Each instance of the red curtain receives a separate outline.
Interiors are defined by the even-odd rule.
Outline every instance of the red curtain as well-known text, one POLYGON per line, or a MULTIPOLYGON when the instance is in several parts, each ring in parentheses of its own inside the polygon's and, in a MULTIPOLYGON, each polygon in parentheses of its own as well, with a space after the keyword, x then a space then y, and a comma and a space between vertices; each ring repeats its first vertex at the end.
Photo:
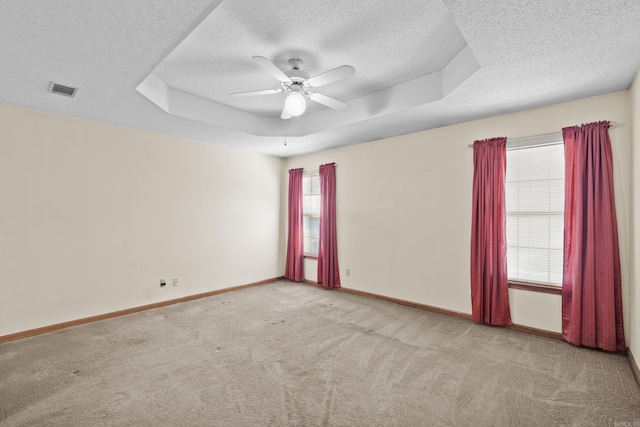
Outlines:
POLYGON ((303 217, 303 168, 289 170, 288 216, 288 233, 287 252, 285 272, 285 278, 298 282, 305 280, 303 267, 304 263, 303 217))
POLYGON ((605 121, 563 129, 565 152, 565 217, 562 304, 562 333, 565 340, 573 344, 599 348, 610 351, 626 351, 622 312, 621 279, 617 225, 613 181, 612 153, 608 130, 610 123, 605 121))
POLYGON ((474 155, 473 201, 472 214, 471 261, 471 283, 472 315, 475 322, 497 325, 511 325, 509 304, 506 250, 507 246, 506 239, 505 177, 506 171, 506 137, 502 137, 473 142, 474 155))
POLYGON ((321 207, 320 212, 319 240, 317 281, 325 287, 330 288, 340 288, 340 279, 338 263, 336 219, 336 186, 335 163, 320 165, 319 172, 321 207))

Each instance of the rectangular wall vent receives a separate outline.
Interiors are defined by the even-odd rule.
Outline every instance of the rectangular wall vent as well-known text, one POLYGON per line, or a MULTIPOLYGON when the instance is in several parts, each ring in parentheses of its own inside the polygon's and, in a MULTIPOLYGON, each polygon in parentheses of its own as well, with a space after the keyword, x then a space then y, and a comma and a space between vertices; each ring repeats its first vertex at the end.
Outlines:
POLYGON ((71 87, 62 85, 52 82, 51 81, 49 88, 49 92, 57 94, 64 95, 62 96, 74 97, 78 89, 76 88, 71 87))

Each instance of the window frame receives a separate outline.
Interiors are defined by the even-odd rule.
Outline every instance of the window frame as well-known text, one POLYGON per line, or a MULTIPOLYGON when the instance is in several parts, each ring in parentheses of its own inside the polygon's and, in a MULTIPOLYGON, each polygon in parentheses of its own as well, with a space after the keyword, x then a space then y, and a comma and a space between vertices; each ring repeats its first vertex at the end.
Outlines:
MULTIPOLYGON (((309 233, 305 233, 304 228, 304 222, 305 217, 309 217, 309 228, 311 228, 311 218, 317 218, 319 223, 320 218, 320 214, 319 209, 317 215, 311 214, 307 214, 304 204, 305 196, 310 196, 317 195, 320 202, 320 195, 319 182, 318 183, 318 192, 316 193, 305 194, 305 179, 311 179, 316 178, 319 180, 319 170, 313 170, 309 171, 305 170, 303 174, 303 238, 303 242, 307 235, 309 233)), ((318 252, 307 252, 303 244, 303 257, 306 259, 318 259, 318 252)), ((317 236, 313 235, 319 239, 319 232, 317 236)))
MULTIPOLYGON (((532 137, 515 139, 507 141, 507 151, 552 145, 564 145, 562 133, 554 133, 532 137)), ((509 288, 542 293, 560 295, 562 294, 562 283, 558 284, 552 284, 531 282, 517 279, 508 278, 508 284, 509 288)), ((508 215, 505 211, 505 221, 508 215)), ((563 224, 564 222, 564 211, 563 213, 563 224)))
POLYGON ((550 285, 540 284, 528 282, 524 282, 512 280, 508 280, 508 287, 511 289, 516 289, 534 292, 543 293, 549 294, 562 295, 562 285, 550 285))

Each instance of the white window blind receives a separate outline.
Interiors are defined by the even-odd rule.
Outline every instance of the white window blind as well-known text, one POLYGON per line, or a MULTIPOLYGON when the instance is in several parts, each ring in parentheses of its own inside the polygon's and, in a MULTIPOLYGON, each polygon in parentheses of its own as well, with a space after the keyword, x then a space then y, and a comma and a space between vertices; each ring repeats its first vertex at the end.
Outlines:
POLYGON ((320 198, 319 175, 308 175, 303 177, 303 228, 304 254, 317 255, 318 251, 319 228, 320 206, 320 198))
POLYGON ((541 138, 516 141, 507 145, 506 193, 507 233, 507 252, 508 274, 510 280, 562 286, 562 278, 564 217, 564 146, 560 134, 541 138))

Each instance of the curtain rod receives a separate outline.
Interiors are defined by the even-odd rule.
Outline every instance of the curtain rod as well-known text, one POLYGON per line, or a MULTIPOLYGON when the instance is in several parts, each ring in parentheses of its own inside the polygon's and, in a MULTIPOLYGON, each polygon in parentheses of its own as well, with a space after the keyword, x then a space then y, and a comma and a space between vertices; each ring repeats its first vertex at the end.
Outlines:
MULTIPOLYGON (((311 173, 315 172, 319 172, 319 167, 317 168, 312 168, 314 169, 306 168, 302 168, 304 173, 311 172, 311 173)), ((328 163, 334 165, 334 167, 337 167, 337 164, 332 162, 333 163, 328 163)), ((293 169, 289 169, 290 172, 293 169)))
MULTIPOLYGON (((548 133, 546 134, 533 135, 522 137, 515 138, 511 139, 516 141, 528 139, 542 137, 550 136, 558 134, 559 134, 563 133, 561 131, 559 132, 548 133)), ((616 122, 610 122, 610 127, 614 127, 616 126, 616 122)), ((468 144, 468 147, 473 147, 473 144, 468 144)))
MULTIPOLYGON (((305 172, 317 172, 319 171, 319 167, 315 168, 303 168, 305 172)), ((334 167, 337 167, 337 164, 333 163, 329 163, 334 165, 334 167)))

